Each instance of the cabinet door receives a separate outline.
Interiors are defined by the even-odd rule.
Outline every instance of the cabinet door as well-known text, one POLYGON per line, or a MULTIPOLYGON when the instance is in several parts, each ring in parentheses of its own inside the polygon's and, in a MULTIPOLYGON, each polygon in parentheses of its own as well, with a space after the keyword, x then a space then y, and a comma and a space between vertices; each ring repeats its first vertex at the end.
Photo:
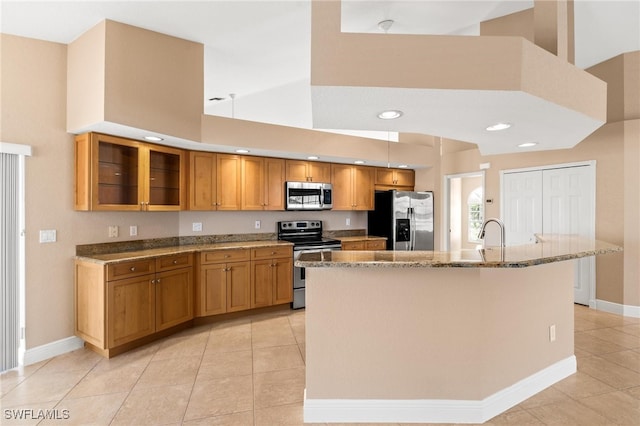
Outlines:
POLYGON ((263 260, 253 260, 253 280, 251 298, 251 308, 269 306, 272 304, 273 292, 273 267, 274 261, 270 259, 263 260))
POLYGON ((263 210, 265 205, 265 179, 264 158, 256 157, 242 156, 242 171, 241 210, 263 210))
MULTIPOLYGON (((90 181, 91 191, 87 194, 90 198, 91 210, 140 210, 144 202, 143 189, 144 182, 140 167, 141 143, 111 136, 91 133, 91 142, 90 157, 83 160, 90 162, 90 181)), ((82 139, 78 138, 76 143, 82 139)))
POLYGON ((395 174, 394 169, 386 168, 376 168, 375 175, 375 184, 393 186, 395 183, 395 174))
POLYGON ((331 163, 319 162, 309 162, 308 165, 310 181, 317 182, 326 183, 331 181, 331 163))
POLYGON ((239 155, 217 154, 217 210, 241 210, 241 158, 239 155))
POLYGON ((408 169, 399 169, 395 171, 395 184, 398 186, 414 187, 415 183, 415 171, 408 169))
POLYGON ((148 275, 139 277, 107 282, 107 321, 108 347, 112 348, 148 335, 155 332, 155 289, 152 283, 155 275, 148 275))
POLYGON ((352 170, 353 185, 352 189, 353 193, 354 210, 374 210, 374 175, 373 173, 374 169, 370 167, 354 166, 352 170))
POLYGON ((156 274, 155 282, 156 312, 156 332, 193 319, 193 291, 192 268, 183 268, 171 271, 156 274))
POLYGON ((231 312, 249 309, 250 305, 251 291, 250 287, 251 281, 250 266, 250 262, 240 262, 236 263, 231 263, 227 264, 227 312, 231 312))
POLYGON ((293 302, 293 257, 285 258, 275 259, 274 262, 275 266, 272 267, 273 273, 273 297, 272 302, 274 305, 279 304, 293 302))
POLYGON ((365 249, 368 250, 386 250, 386 241, 384 240, 375 240, 371 241, 367 241, 366 244, 365 249))
POLYGON ((284 210, 284 200, 285 196, 284 192, 285 174, 285 160, 276 158, 265 158, 264 162, 265 178, 265 196, 264 200, 265 206, 265 210, 284 210))
POLYGON ((307 181, 309 176, 307 169, 307 163, 309 162, 298 160, 285 160, 286 174, 286 181, 307 181))
POLYGON ((189 190, 188 207, 189 210, 215 210, 217 207, 217 190, 216 185, 217 163, 216 154, 193 151, 190 152, 189 181, 188 186, 189 190))
POLYGON ((341 247, 342 250, 352 250, 350 251, 359 250, 364 250, 365 248, 365 242, 363 241, 345 241, 347 242, 342 242, 341 247))
POLYGON ((198 302, 197 313, 198 316, 205 316, 224 313, 227 311, 227 277, 226 264, 209 264, 200 268, 200 274, 196 301, 198 302))
POLYGON ((176 211, 184 209, 185 205, 186 184, 185 171, 186 157, 184 151, 172 148, 148 145, 145 145, 145 149, 148 150, 148 154, 143 157, 147 162, 144 169, 145 183, 145 210, 156 211, 176 211))
POLYGON ((333 210, 353 210, 352 187, 352 180, 351 175, 353 166, 340 164, 331 164, 332 173, 331 180, 333 187, 333 210))

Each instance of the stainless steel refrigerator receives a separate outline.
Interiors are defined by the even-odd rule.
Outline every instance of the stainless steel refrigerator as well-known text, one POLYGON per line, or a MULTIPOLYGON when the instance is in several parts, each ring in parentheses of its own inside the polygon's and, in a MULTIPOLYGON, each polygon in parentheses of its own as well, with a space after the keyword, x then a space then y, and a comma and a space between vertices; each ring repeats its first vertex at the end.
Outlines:
POLYGON ((387 238, 387 250, 434 250, 434 212, 433 191, 412 192, 391 190, 393 191, 380 191, 375 193, 375 210, 368 212, 368 234, 374 236, 382 236, 387 238))

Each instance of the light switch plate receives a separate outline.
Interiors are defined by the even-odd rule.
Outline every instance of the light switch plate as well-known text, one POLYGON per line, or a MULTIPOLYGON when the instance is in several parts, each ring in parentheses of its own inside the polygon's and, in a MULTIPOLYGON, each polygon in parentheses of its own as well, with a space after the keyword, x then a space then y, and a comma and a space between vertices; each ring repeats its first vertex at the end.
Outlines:
POLYGON ((192 231, 197 232, 201 232, 202 230, 202 223, 198 222, 199 223, 192 223, 192 231))
POLYGON ((130 236, 137 236, 138 232, 137 226, 135 225, 131 225, 130 228, 130 236))
POLYGON ((40 230, 39 233, 39 242, 42 243, 47 243, 56 242, 57 240, 57 234, 56 230, 40 230))
POLYGON ((118 226, 114 225, 108 227, 108 237, 118 237, 118 226))

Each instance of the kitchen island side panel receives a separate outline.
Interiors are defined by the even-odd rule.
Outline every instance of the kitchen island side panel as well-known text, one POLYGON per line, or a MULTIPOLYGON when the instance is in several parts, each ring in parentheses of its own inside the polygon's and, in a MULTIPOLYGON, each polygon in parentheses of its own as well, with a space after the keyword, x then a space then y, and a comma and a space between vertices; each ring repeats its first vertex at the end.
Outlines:
POLYGON ((307 268, 306 349, 306 399, 459 400, 482 400, 556 363, 573 356, 573 260, 521 268, 307 268), (556 341, 549 342, 549 325, 555 325, 556 341))

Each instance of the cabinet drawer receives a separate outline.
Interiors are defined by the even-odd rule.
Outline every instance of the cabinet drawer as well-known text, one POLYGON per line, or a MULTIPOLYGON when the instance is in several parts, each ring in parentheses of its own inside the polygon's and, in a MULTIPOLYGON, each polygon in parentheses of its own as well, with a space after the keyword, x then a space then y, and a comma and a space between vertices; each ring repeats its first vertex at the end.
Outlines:
POLYGON ((342 250, 364 250, 365 248, 365 241, 350 241, 346 242, 342 242, 341 247, 342 245, 342 250))
POLYGON ((366 242, 366 249, 369 250, 385 250, 386 248, 386 241, 382 240, 372 240, 366 242))
POLYGON ((252 259, 268 259, 273 258, 292 257, 292 247, 288 246, 270 246, 257 248, 252 249, 252 259))
POLYGON ((250 260, 250 251, 247 249, 220 249, 204 252, 202 252, 200 260, 201 264, 218 263, 230 262, 239 261, 246 261, 250 260))
POLYGON ((156 272, 155 271, 155 259, 144 259, 142 260, 130 261, 112 264, 107 265, 107 281, 122 279, 156 272))
POLYGON ((189 267, 193 265, 193 254, 189 253, 189 254, 172 255, 160 257, 156 259, 156 271, 159 272, 171 270, 180 268, 185 267, 189 267))

